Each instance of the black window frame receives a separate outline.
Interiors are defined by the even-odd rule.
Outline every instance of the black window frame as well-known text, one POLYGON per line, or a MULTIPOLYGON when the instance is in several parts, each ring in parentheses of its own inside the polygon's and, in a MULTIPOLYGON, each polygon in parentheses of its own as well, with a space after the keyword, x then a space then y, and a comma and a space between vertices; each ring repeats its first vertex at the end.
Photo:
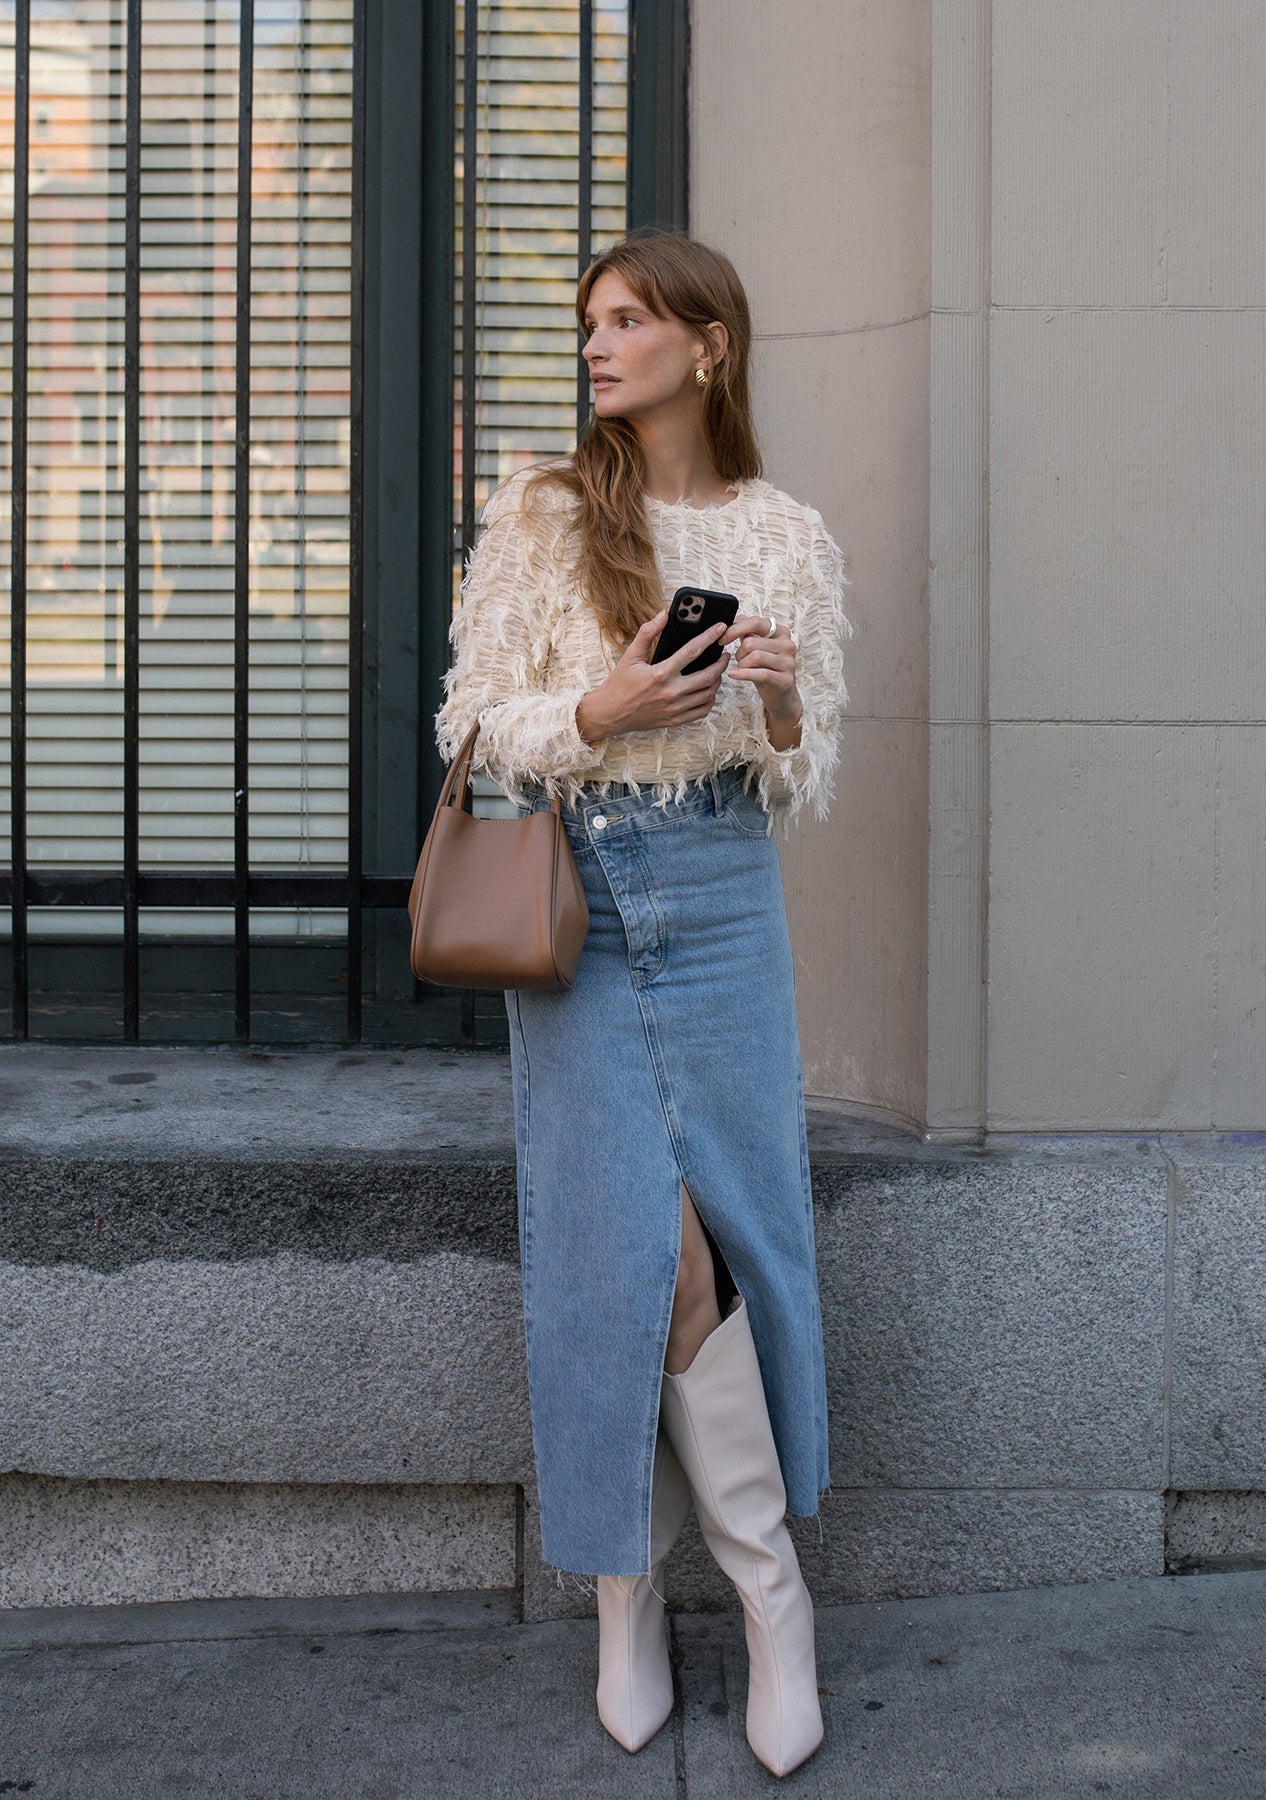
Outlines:
MULTIPOLYGON (((235 872, 208 875, 140 870, 136 847, 136 643, 138 607, 135 569, 125 596, 125 638, 132 642, 125 724, 125 780, 132 780, 122 872, 31 871, 25 857, 23 618, 25 395, 25 179, 31 141, 16 124, 14 241, 13 866, 0 874, 0 906, 17 902, 9 963, 12 1037, 30 1035, 25 907, 52 902, 123 906, 124 942, 40 946, 42 959, 93 960, 94 980, 107 984, 111 955, 122 960, 122 1041, 140 1042, 141 952, 138 909, 147 904, 233 906, 236 916, 232 979, 236 1042, 264 1042, 252 1030, 252 904, 349 905, 346 948, 346 1018, 339 1042, 392 1041, 377 1029, 365 1032, 363 994, 388 1007, 409 1004, 419 993, 408 972, 403 909, 414 859, 443 775, 431 725, 447 663, 453 548, 454 137, 456 81, 454 0, 357 0, 354 24, 350 623, 353 639, 349 699, 349 830, 347 874, 273 877, 251 871, 242 815, 235 872)), ((628 223, 687 228, 689 0, 629 0, 628 223)), ((176 951, 188 979, 224 982, 227 946, 191 941, 176 951)), ((129 128, 129 254, 134 284, 141 138, 136 124, 129 128)), ((473 1042, 478 1028, 473 996, 455 996, 453 1041, 473 1042)), ((124 474, 133 536, 139 485, 134 410, 124 474)), ((29 52, 29 0, 17 0, 18 106, 23 99, 22 55, 29 52)), ((135 407, 137 312, 133 297, 124 345, 135 407)), ((245 711, 239 698, 238 787, 245 754, 245 711)), ((314 946, 296 946, 295 971, 311 968, 314 946)), ((130 30, 141 31, 140 0, 126 0, 130 30)), ((249 51, 243 60, 244 94, 249 92, 249 51)))

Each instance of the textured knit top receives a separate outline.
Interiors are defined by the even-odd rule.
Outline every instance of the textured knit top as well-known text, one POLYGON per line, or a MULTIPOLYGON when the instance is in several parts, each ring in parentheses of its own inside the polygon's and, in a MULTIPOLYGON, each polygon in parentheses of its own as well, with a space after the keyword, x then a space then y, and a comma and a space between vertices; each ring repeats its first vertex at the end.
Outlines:
POLYGON ((573 802, 582 784, 625 783, 666 800, 723 767, 746 766, 767 810, 793 814, 809 801, 823 817, 831 794, 840 714, 847 703, 842 646, 853 630, 843 612, 844 560, 817 513, 761 480, 736 481, 732 500, 704 507, 645 499, 665 604, 679 586, 692 585, 736 594, 741 614, 772 617, 789 627, 797 649, 797 684, 803 703, 800 746, 780 754, 769 743, 757 685, 724 677, 710 714, 697 723, 623 733, 589 745, 578 731, 574 712, 581 699, 605 680, 619 658, 574 582, 576 500, 545 483, 525 502, 526 470, 498 487, 484 509, 482 535, 469 561, 451 631, 455 656, 436 723, 441 753, 450 760, 477 717, 481 724, 474 760, 511 796, 530 786, 573 802))

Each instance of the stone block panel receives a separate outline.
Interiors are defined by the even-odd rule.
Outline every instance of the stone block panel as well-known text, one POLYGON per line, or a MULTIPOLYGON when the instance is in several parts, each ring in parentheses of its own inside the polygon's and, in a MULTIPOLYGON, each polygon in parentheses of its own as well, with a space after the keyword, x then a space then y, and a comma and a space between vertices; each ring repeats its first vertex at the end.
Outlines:
POLYGON ((826 1336, 832 1435, 831 1477, 839 1488, 1116 1488, 1160 1491, 1163 1484, 1164 1285, 1166 1186, 1162 1167, 1065 1162, 976 1165, 968 1162, 915 1164, 858 1163, 815 1172, 818 1253, 826 1336))
POLYGON ((938 0, 932 7, 933 59, 932 84, 932 306, 962 312, 986 306, 989 288, 990 17, 994 0, 938 0))
POLYGON ((844 553, 849 586, 843 603, 856 632, 845 648, 845 675, 849 696, 848 717, 877 716, 908 720, 928 717, 928 600, 930 325, 925 318, 890 329, 830 335, 817 339, 771 337, 756 343, 753 360, 753 388, 768 479, 819 512, 844 553))
POLYGON ((797 1005, 808 1094, 871 1105, 915 1123, 923 1116, 926 1055, 926 963, 916 948, 925 942, 927 923, 927 728, 918 721, 848 719, 842 730, 840 793, 826 825, 793 832, 783 848, 784 879, 797 976, 797 1005))
POLYGON ((1215 1013, 1214 1124, 1219 1131, 1259 1132, 1266 1128, 1266 837, 1261 828, 1262 798, 1266 791, 1266 725, 1262 726, 1221 726, 1216 736, 1217 852, 1216 926, 1218 951, 1215 1013))
POLYGON ((996 725, 991 732, 988 945, 988 1127, 995 1131, 1208 1130, 1212 1118, 1216 908, 1214 733, 1211 729, 1096 725, 996 725))
POLYGON ((1163 300, 1166 211, 1167 7, 1156 0, 1067 0, 1036 7, 1023 0, 994 0, 992 19, 993 300, 1001 306, 1145 305, 1163 300))
POLYGON ((691 12, 691 230, 732 255, 749 293, 757 331, 815 335, 908 317, 927 308, 929 287, 931 21, 927 0, 887 0, 883 6, 841 7, 833 0, 795 0, 794 6, 771 7, 762 0, 698 0, 691 12))
POLYGON ((990 712, 998 720, 1262 721, 1266 676, 1266 610, 1261 603, 1261 571, 1266 562, 1266 510, 1260 502, 1266 466, 1266 313, 1259 309, 1211 313, 1171 310, 995 312, 990 348, 990 712))
POLYGON ((0 1476, 0 1536, 6 1548, 0 1573, 0 1607, 87 1606, 251 1596, 313 1596, 509 1588, 516 1582, 516 1501, 513 1487, 340 1484, 268 1484, 79 1480, 10 1474, 0 1476))
POLYGON ((1178 1490, 1266 1490, 1266 1179, 1260 1164, 1184 1167, 1174 1169, 1175 1199, 1171 1485, 1178 1490))
POLYGON ((1166 1520, 1166 1565, 1174 1573, 1227 1573, 1266 1569, 1266 1490, 1232 1490, 1211 1492, 1181 1491, 1173 1496, 1166 1520))
POLYGON ((515 1483, 531 1478, 531 1452, 517 1267, 444 1250, 410 1263, 362 1256, 341 1264, 289 1251, 247 1262, 144 1261, 107 1274, 74 1265, 46 1268, 0 1263, 0 1318, 4 1323, 5 1382, 0 1390, 0 1468, 75 1476, 229 1481, 515 1483))
POLYGON ((975 1131, 983 1125, 985 1104, 985 911, 987 732, 982 725, 933 725, 930 732, 930 791, 928 926, 927 1089, 924 1118, 929 1129, 975 1131))
MULTIPOLYGON (((791 1522, 805 1578, 817 1604, 883 1600, 1159 1574, 1163 1572, 1163 1507, 1159 1494, 1066 1489, 835 1490, 823 1506, 820 1521, 791 1522)), ((719 1572, 692 1520, 665 1572, 669 1605, 691 1612, 731 1610, 736 1604, 734 1591, 719 1572)))
POLYGON ((989 529, 989 486, 986 465, 989 437, 988 385, 989 329, 983 314, 935 314, 931 323, 930 480, 929 527, 929 712, 933 722, 982 721, 986 715, 986 674, 988 661, 989 529))
POLYGON ((1194 0, 1169 0, 1169 159, 1165 173, 1169 188, 1169 231, 1166 249, 1167 300, 1174 305, 1262 306, 1266 301, 1266 235, 1262 230, 1262 196, 1266 189, 1266 135, 1262 99, 1266 51, 1266 11, 1257 0, 1219 0, 1215 10, 1194 0))

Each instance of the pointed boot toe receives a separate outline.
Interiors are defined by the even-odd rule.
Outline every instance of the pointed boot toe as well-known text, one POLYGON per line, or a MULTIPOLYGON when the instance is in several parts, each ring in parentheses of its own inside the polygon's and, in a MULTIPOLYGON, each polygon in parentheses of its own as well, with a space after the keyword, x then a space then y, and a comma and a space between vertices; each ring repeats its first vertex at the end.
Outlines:
POLYGON ((597 1709, 606 1732, 629 1753, 636 1753, 657 1734, 672 1713, 673 1699, 671 1667, 664 1631, 664 1609, 646 1578, 598 1577, 600 1646, 597 1709))
POLYGON ((664 1629, 665 1607, 659 1593, 664 1562, 690 1514, 691 1492, 678 1458, 667 1438, 661 1433, 657 1441, 652 1490, 651 1543, 651 1577, 604 1576, 597 1579, 599 1627, 599 1673, 596 1696, 599 1719, 609 1735, 629 1753, 636 1753, 659 1732, 673 1711, 673 1690, 671 1666, 664 1629))

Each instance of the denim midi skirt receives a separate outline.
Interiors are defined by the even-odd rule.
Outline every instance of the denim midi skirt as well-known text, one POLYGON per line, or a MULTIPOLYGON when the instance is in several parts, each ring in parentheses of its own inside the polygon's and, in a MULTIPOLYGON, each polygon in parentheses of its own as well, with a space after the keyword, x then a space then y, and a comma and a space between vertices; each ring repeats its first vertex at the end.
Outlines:
MULTIPOLYGON (((519 1225, 529 1386, 544 1557, 558 1568, 589 1576, 645 1573, 649 1569, 651 1485, 664 1358, 679 1255, 682 1182, 745 1299, 791 1513, 812 1516, 828 1480, 825 1380, 794 985, 778 853, 765 812, 740 770, 721 771, 666 804, 618 785, 604 795, 588 789, 562 814, 588 895, 590 929, 572 990, 507 992, 515 1102, 519 1225)), ((523 813, 549 804, 529 795, 523 813)))

